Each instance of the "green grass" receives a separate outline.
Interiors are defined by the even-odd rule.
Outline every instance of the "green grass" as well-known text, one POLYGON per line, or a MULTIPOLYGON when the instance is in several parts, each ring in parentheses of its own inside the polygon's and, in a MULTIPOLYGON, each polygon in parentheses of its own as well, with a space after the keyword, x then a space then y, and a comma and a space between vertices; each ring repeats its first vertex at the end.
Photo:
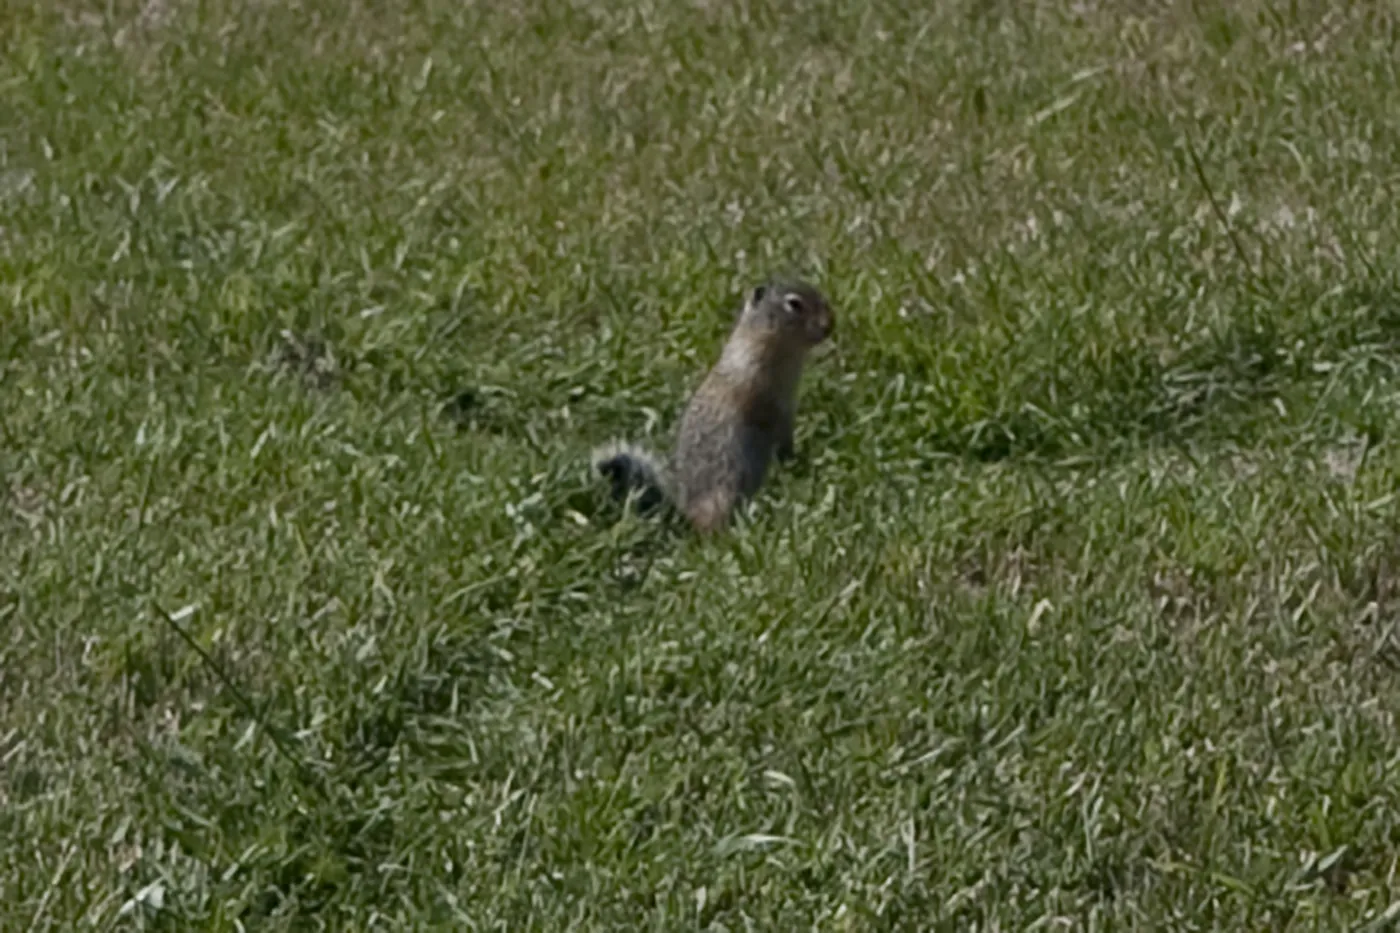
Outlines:
POLYGON ((648 2, 0 2, 0 651, 0 929, 259 929, 1382 930, 1400 911, 1400 497, 1400 227, 1399 11, 1384 3, 648 2), (714 358, 744 290, 774 272, 812 276, 838 309, 837 337, 809 369, 798 427, 799 463, 778 472, 733 533, 701 542, 671 523, 623 516, 586 468, 591 446, 620 435, 665 445, 687 392, 714 358))

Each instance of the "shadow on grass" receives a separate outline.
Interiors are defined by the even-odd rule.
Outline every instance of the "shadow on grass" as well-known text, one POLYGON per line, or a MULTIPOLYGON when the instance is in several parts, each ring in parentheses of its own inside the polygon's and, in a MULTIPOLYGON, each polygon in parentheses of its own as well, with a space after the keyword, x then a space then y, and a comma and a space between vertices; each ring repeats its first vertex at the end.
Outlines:
MULTIPOLYGON (((1032 353, 1032 369, 1018 371, 1016 387, 987 378, 960 397, 933 397, 925 413, 922 446, 937 453, 984 462, 1110 454, 1146 442, 1182 443, 1206 433, 1228 434, 1236 440, 1247 439, 1280 397, 1317 396, 1337 365, 1376 365, 1400 369, 1400 291, 1395 288, 1353 287, 1318 299, 1311 314, 1287 320, 1262 308, 1240 315, 1224 327, 1169 355, 1143 342, 1112 350, 1097 360, 1058 361, 1049 353, 1032 353)), ((900 372, 931 384, 966 387, 928 368, 909 374, 907 361, 899 362, 900 372)))

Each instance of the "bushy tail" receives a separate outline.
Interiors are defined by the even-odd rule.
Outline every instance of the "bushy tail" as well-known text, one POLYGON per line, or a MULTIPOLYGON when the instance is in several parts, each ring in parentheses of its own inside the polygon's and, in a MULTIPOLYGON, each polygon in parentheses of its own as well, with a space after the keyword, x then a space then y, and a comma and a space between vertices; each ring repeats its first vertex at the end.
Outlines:
POLYGON ((614 497, 618 499, 633 497, 639 511, 645 512, 653 510, 671 500, 670 483, 666 467, 653 455, 646 451, 625 443, 614 443, 596 449, 591 460, 597 472, 608 479, 614 497))

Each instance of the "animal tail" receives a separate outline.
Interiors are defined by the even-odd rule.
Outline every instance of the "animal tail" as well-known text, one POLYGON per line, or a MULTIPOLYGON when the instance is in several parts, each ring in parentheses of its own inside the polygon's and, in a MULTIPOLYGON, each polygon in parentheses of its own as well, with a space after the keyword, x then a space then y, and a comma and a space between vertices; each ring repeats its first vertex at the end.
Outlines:
POLYGON ((592 464, 599 474, 608 479, 613 496, 617 499, 634 498, 638 510, 642 512, 650 511, 671 500, 670 485, 666 467, 651 453, 627 443, 612 443, 594 450, 592 464))

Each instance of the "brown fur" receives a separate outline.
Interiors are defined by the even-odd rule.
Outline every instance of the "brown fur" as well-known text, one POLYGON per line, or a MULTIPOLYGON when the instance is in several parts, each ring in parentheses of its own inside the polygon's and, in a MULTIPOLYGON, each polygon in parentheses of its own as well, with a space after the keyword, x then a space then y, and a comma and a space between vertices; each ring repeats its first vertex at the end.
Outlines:
POLYGON ((797 283, 772 285, 750 299, 717 364, 694 395, 681 421, 674 458, 677 502, 699 531, 713 531, 725 526, 738 503, 759 491, 773 457, 792 457, 797 388, 807 352, 830 335, 832 314, 823 297, 813 287, 797 283), (794 300, 801 311, 788 310, 787 301, 794 300))
POLYGON ((643 489, 642 501, 668 499, 675 503, 700 533, 716 532, 725 526, 739 503, 759 490, 773 458, 787 459, 794 455, 793 435, 798 385, 807 353, 830 336, 834 317, 824 297, 813 287, 803 282, 778 282, 753 290, 717 362, 690 401, 682 417, 669 469, 662 470, 650 455, 625 445, 610 445, 594 456, 595 468, 610 480, 617 495, 643 489))

